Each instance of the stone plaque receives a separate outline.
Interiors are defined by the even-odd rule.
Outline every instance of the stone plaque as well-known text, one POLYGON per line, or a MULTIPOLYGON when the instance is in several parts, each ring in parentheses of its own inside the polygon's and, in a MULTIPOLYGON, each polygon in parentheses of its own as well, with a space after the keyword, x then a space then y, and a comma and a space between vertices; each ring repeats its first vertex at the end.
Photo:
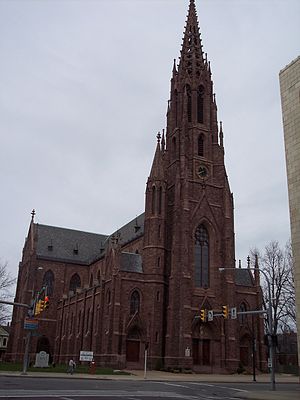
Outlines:
POLYGON ((35 364, 34 367, 39 368, 45 368, 49 367, 48 362, 49 364, 49 354, 44 351, 42 351, 36 354, 35 364))

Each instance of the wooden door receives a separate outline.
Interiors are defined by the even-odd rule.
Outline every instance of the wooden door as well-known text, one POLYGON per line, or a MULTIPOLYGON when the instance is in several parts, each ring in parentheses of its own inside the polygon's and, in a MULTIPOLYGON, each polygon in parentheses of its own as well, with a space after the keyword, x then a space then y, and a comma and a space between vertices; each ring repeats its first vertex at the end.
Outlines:
POLYGON ((202 356, 203 365, 210 365, 210 341, 209 339, 205 339, 203 341, 203 345, 202 350, 203 350, 202 354, 203 358, 202 356))
POLYGON ((126 343, 126 360, 129 362, 139 362, 140 352, 140 341, 136 340, 127 340, 126 343))
POLYGON ((194 365, 198 365, 200 364, 199 347, 199 339, 193 339, 192 344, 192 349, 193 363, 194 365))

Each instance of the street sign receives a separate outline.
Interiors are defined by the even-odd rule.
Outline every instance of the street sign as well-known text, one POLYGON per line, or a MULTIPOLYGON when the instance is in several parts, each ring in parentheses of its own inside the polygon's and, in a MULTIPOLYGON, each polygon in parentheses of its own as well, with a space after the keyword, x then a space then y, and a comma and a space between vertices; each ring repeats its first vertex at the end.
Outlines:
POLYGON ((271 358, 268 358, 268 368, 272 368, 272 362, 271 358))
POLYGON ((80 361, 93 361, 93 351, 80 351, 80 361))
POLYGON ((38 321, 36 319, 30 318, 25 318, 24 323, 24 329, 29 330, 36 330, 38 327, 38 321))
POLYGON ((209 321, 213 321, 213 316, 214 316, 213 314, 213 310, 208 310, 207 316, 207 320, 209 321))
POLYGON ((236 319, 237 317, 237 309, 238 308, 234 307, 233 308, 232 307, 230 311, 231 315, 231 319, 236 319))

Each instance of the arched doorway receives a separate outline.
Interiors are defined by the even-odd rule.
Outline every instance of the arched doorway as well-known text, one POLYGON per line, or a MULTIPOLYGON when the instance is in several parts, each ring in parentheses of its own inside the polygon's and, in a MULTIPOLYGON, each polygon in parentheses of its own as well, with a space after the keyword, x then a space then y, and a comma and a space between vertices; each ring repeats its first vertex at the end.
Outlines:
POLYGON ((141 337, 140 330, 135 325, 128 333, 126 341, 126 361, 129 362, 138 363, 140 359, 140 349, 141 337))
POLYGON ((243 367, 249 367, 251 364, 252 349, 251 351, 252 342, 251 337, 248 335, 244 335, 240 340, 240 363, 241 363, 243 367))
POLYGON ((210 329, 205 325, 201 323, 197 323, 193 328, 192 333, 192 347, 193 367, 206 367, 211 365, 212 361, 212 335, 210 329))

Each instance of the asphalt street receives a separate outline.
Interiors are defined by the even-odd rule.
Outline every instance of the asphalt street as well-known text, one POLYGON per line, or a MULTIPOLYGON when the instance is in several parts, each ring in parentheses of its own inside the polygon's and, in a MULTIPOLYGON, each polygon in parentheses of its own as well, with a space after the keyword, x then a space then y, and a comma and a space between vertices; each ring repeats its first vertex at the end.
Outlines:
MULTIPOLYGON (((76 379, 60 379, 41 377, 20 377, 0 376, 0 399, 8 399, 12 400, 23 399, 34 399, 49 400, 54 398, 63 400, 90 399, 113 400, 113 399, 136 400, 172 399, 193 400, 235 400, 244 398, 244 395, 252 391, 259 390, 267 390, 268 385, 264 383, 241 383, 237 384, 229 383, 207 383, 201 382, 147 381, 90 380, 76 379)), ((285 390, 298 387, 294 384, 280 384, 277 390, 285 390)))

